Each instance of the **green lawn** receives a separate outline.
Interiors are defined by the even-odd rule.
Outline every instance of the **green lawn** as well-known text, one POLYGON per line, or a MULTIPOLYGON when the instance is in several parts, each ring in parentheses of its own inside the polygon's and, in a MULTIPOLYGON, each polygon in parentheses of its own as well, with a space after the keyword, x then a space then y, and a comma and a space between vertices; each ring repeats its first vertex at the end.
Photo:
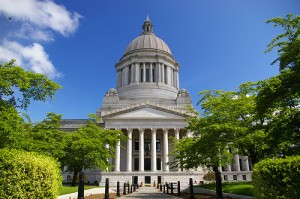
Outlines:
MULTIPOLYGON (((74 187, 68 186, 63 186, 60 190, 59 196, 60 195, 62 195, 71 193, 78 192, 78 186, 74 187)), ((99 188, 99 186, 91 186, 85 185, 84 188, 86 190, 94 188, 99 188)))
MULTIPOLYGON (((253 185, 250 183, 252 182, 241 182, 237 183, 222 183, 222 191, 226 193, 238 194, 239 195, 253 196, 253 185)), ((215 183, 211 183, 209 184, 205 184, 195 187, 199 187, 213 190, 217 189, 214 187, 216 186, 215 183)))

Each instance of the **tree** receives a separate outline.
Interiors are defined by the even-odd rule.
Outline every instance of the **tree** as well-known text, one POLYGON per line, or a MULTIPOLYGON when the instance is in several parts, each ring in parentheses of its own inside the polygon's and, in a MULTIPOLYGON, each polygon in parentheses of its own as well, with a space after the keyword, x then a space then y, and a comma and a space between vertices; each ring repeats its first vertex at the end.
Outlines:
POLYGON ((67 148, 67 155, 64 163, 67 167, 69 172, 73 172, 72 186, 76 185, 77 174, 83 169, 99 168, 102 170, 110 169, 111 167, 109 159, 115 156, 115 147, 118 141, 125 140, 125 137, 121 131, 117 130, 105 130, 99 127, 96 122, 93 116, 88 120, 88 123, 76 131, 71 134, 71 139, 67 148))
MULTIPOLYGON (((224 166, 231 163, 233 158, 234 153, 248 156, 253 165, 266 156, 266 152, 268 148, 265 122, 264 118, 258 117, 255 107, 255 102, 260 83, 247 82, 240 85, 238 91, 206 90, 199 93, 202 95, 198 104, 201 104, 202 111, 200 115, 191 110, 192 114, 187 116, 188 125, 187 129, 195 134, 193 138, 185 138, 175 143, 175 151, 171 154, 175 155, 175 164, 180 165, 184 168, 196 168, 199 166, 211 167, 215 173, 217 186, 221 184, 220 173, 217 167, 224 166)), ((217 190, 221 190, 220 186, 217 190)))
POLYGON ((41 74, 34 73, 30 71, 26 71, 22 68, 14 64, 15 60, 11 60, 10 62, 6 62, 0 63, 0 100, 17 108, 21 108, 26 109, 30 103, 31 99, 35 100, 44 101, 49 97, 53 97, 55 91, 62 87, 50 80, 45 75, 41 74))
POLYGON ((62 162, 62 159, 65 157, 67 144, 70 139, 70 134, 66 132, 59 130, 60 126, 61 115, 53 113, 48 113, 46 119, 36 125, 32 125, 27 134, 28 143, 24 149, 41 153, 47 155, 49 155, 62 162))
POLYGON ((4 62, 0 63, 0 137, 1 139, 0 148, 8 147, 13 148, 21 149, 26 147, 26 145, 31 143, 26 138, 25 132, 29 132, 31 124, 26 123, 22 117, 21 117, 16 108, 21 108, 26 109, 30 103, 30 100, 38 100, 45 101, 49 97, 53 98, 54 92, 58 89, 62 87, 50 80, 44 75, 26 71, 22 68, 15 65, 13 60, 6 63, 4 62))
POLYGON ((299 132, 300 126, 299 122, 300 115, 299 111, 300 89, 300 16, 295 16, 289 14, 284 18, 279 17, 268 20, 267 23, 273 23, 275 27, 279 26, 282 27, 285 32, 275 37, 268 46, 266 52, 269 52, 275 49, 277 49, 278 56, 271 64, 279 63, 279 72, 281 73, 262 82, 257 98, 257 106, 256 108, 261 117, 265 117, 268 121, 268 126, 270 142, 272 151, 269 152, 275 155, 279 154, 284 155, 299 154, 300 148, 300 139, 299 132))
POLYGON ((26 132, 26 124, 22 117, 20 117, 17 110, 12 106, 2 101, 0 101, 0 141, 1 139, 0 145, 0 149, 5 147, 10 148, 22 149, 25 144, 24 141, 23 143, 25 137, 24 133, 26 132))

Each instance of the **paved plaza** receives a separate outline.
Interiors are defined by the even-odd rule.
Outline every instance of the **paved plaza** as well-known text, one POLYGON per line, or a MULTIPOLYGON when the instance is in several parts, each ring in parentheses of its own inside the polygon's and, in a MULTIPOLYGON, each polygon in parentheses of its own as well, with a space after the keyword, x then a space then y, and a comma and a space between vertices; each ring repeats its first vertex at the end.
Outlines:
POLYGON ((122 199, 130 198, 139 199, 150 199, 167 198, 179 198, 168 194, 164 194, 154 187, 141 187, 135 192, 131 193, 131 194, 120 197, 122 199))

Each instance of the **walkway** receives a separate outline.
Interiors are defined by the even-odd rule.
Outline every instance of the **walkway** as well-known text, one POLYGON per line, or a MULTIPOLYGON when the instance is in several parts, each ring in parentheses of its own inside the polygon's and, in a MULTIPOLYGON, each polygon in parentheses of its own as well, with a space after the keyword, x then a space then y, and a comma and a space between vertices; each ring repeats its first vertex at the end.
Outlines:
POLYGON ((168 199, 175 198, 179 198, 168 194, 164 194, 154 187, 141 187, 135 192, 131 193, 131 194, 120 197, 120 199, 132 198, 137 199, 153 199, 164 198, 168 199))

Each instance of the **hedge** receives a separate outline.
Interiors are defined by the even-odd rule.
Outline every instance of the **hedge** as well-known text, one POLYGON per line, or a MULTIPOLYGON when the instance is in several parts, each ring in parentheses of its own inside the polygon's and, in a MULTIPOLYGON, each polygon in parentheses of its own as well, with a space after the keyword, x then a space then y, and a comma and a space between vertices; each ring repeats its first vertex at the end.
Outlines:
POLYGON ((300 194, 300 156, 294 156, 292 157, 281 158, 271 159, 266 159, 258 163, 254 166, 253 173, 254 198, 259 199, 284 199, 299 198, 300 194))
POLYGON ((31 152, 20 151, 13 149, 9 149, 5 148, 0 150, 0 198, 15 199, 23 199, 34 198, 32 199, 42 198, 57 199, 59 192, 60 187, 61 189, 62 179, 60 172, 59 165, 53 158, 31 152))

